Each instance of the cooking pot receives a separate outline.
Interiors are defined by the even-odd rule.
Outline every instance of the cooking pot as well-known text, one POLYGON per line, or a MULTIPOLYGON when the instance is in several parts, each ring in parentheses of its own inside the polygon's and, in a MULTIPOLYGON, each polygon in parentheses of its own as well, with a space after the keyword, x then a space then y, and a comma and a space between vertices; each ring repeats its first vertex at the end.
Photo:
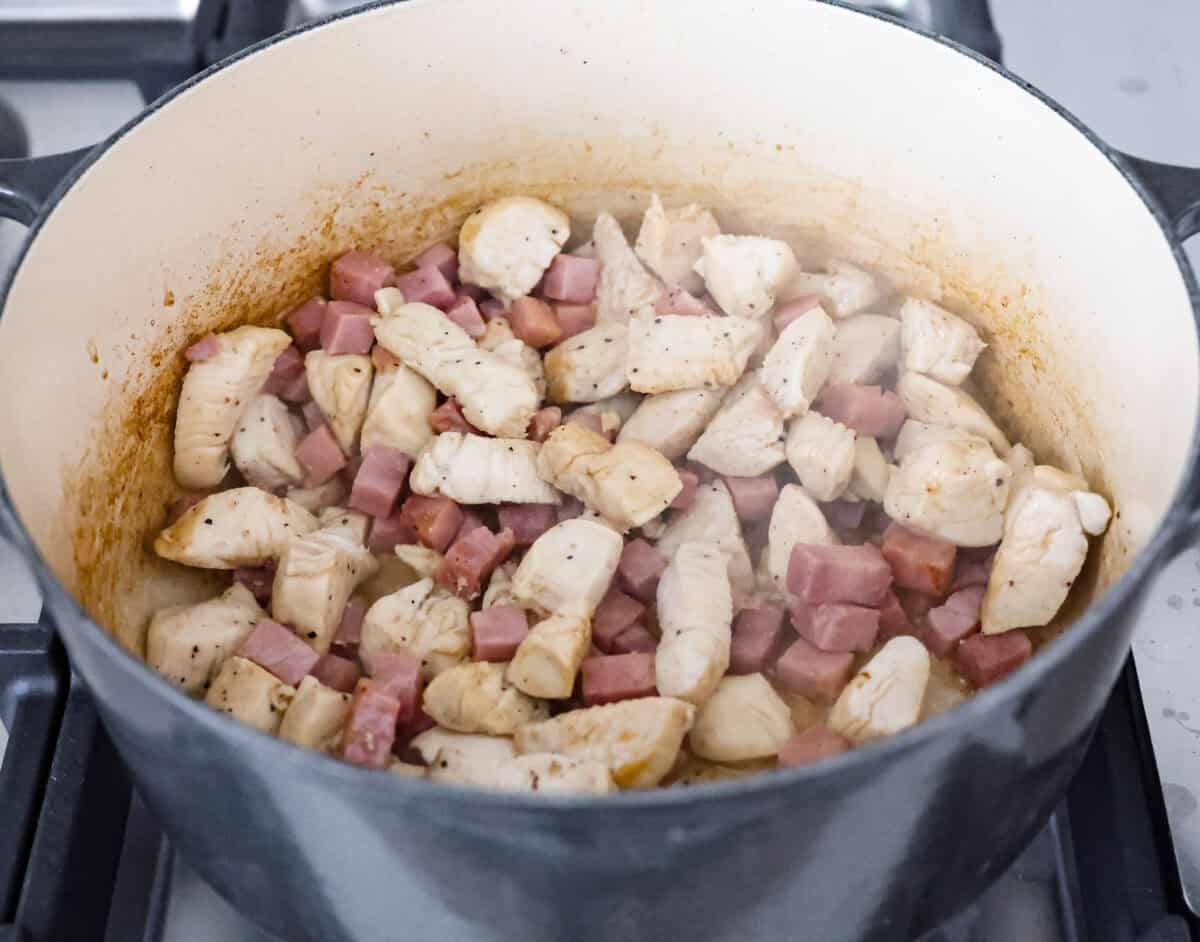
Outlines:
MULTIPOLYGON (((1124 658, 1149 575, 1196 535, 1197 418, 1200 390, 1195 281, 1178 243, 1199 227, 1200 173, 1124 159, 1049 100, 985 59, 875 16, 827 3, 763 0, 738 8, 713 0, 680 5, 632 0, 416 0, 378 4, 260 44, 174 90, 82 160, 41 207, 6 291, 0 328, 0 460, 6 485, 5 526, 38 571, 50 618, 144 797, 183 856, 227 899, 262 926, 289 939, 905 939, 937 923, 980 892, 1043 824, 1074 771, 1124 658), (402 261, 446 235, 481 201, 506 192, 540 195, 569 209, 579 234, 600 206, 633 220, 655 189, 670 203, 695 198, 716 209, 726 228, 788 237, 808 264, 849 257, 970 317, 989 338, 979 382, 995 415, 1044 461, 1083 473, 1117 508, 1065 615, 1074 622, 1018 672, 960 707, 900 735, 814 766, 718 784, 598 798, 499 794, 429 784, 353 767, 265 736, 185 697, 136 659, 151 610, 213 593, 205 577, 157 560, 146 549, 176 491, 169 472, 173 405, 190 339, 246 321, 267 323, 321 287, 323 265, 353 245, 402 261)), ((6 166, 3 204, 12 215, 33 216, 47 166, 6 166)))

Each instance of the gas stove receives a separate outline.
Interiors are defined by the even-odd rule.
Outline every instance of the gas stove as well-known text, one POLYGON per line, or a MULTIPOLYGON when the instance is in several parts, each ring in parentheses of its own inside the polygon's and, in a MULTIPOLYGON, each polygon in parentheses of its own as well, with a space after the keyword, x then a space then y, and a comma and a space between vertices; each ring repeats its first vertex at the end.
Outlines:
MULTIPOLYGON (((1129 663, 1106 709, 1083 766, 1047 827, 987 893, 921 942, 1188 942, 1200 935, 1200 816, 1193 787, 1200 787, 1200 693, 1179 669, 1200 646, 1193 629, 1200 618, 1200 554, 1193 550, 1165 568, 1152 592, 1129 663)), ((107 942, 248 942, 270 938, 229 907, 178 857, 137 795, 98 721, 88 692, 71 673, 60 644, 38 621, 41 604, 34 582, 13 549, 0 541, 0 938, 0 942, 103 940, 107 942)), ((0 4, 0 157, 58 152, 99 141, 168 87, 223 56, 285 27, 355 5, 344 0, 8 0, 0 4)), ((1117 147, 1153 159, 1200 166, 1200 124, 1178 118, 1193 115, 1200 69, 1190 52, 1200 31, 1200 7, 1190 0, 1159 0, 1150 11, 1118 0, 1073 0, 1056 4, 1025 0, 890 0, 860 4, 928 26, 999 60, 1018 73, 1060 100, 1117 147)), ((0 273, 9 263, 24 230, 0 221, 0 273)), ((1200 263, 1200 238, 1188 248, 1200 263)))

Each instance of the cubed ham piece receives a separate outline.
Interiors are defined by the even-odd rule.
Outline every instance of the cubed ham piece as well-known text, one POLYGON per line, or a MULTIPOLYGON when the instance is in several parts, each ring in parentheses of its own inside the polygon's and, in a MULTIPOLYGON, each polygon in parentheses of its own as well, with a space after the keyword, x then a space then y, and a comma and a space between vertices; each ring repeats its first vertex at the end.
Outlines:
POLYGON ((866 501, 854 501, 837 500, 819 505, 830 527, 838 531, 846 531, 858 528, 862 523, 868 505, 866 501))
POLYGON ((284 320, 294 339, 295 345, 300 351, 306 353, 319 347, 321 329, 327 304, 325 298, 315 297, 298 306, 285 316, 284 320))
POLYGON ((956 666, 965 679, 977 688, 984 687, 1006 676, 1026 661, 1032 655, 1032 644, 1024 631, 1018 629, 991 635, 976 634, 967 638, 956 648, 954 660, 956 666))
POLYGON ((557 406, 548 406, 544 409, 539 409, 533 414, 533 418, 529 420, 529 440, 537 442, 544 442, 547 436, 557 428, 562 421, 562 410, 557 406))
POLYGON ((345 608, 337 631, 331 645, 331 652, 345 658, 356 659, 361 638, 362 625, 367 607, 365 599, 355 597, 350 599, 345 608))
POLYGON ((653 652, 657 650, 658 640, 644 624, 638 623, 631 626, 619 635, 612 644, 611 654, 617 654, 639 652, 653 652))
POLYGON ((452 286, 441 270, 435 267, 421 267, 396 277, 396 285, 402 293, 407 303, 425 303, 444 311, 448 310, 457 300, 452 286))
POLYGON ((933 596, 943 596, 949 591, 955 568, 956 546, 948 541, 919 533, 892 522, 884 532, 881 551, 891 567, 895 584, 900 587, 912 589, 933 596))
POLYGON ((435 581, 444 588, 466 599, 472 599, 479 595, 486 582, 496 567, 503 563, 513 550, 515 543, 512 530, 501 530, 499 534, 495 534, 485 527, 479 527, 454 542, 447 552, 435 574, 435 581))
POLYGON ((530 546, 540 536, 557 523, 557 507, 549 504, 507 504, 501 506, 498 512, 499 526, 512 531, 516 546, 521 547, 530 546))
POLYGON ((210 333, 189 346, 185 351, 185 358, 191 362, 202 362, 212 358, 220 351, 220 340, 216 335, 210 333))
POLYGON ((366 449, 354 477, 349 500, 349 507, 375 517, 387 517, 394 511, 406 483, 411 464, 409 456, 400 450, 383 446, 371 446, 366 449))
POLYGON ((353 483, 361 468, 363 461, 363 455, 349 455, 346 460, 346 465, 342 472, 348 488, 353 488, 353 483))
POLYGON ((260 619, 247 637, 243 640, 236 653, 253 661, 276 676, 285 683, 294 686, 311 671, 320 656, 289 628, 269 619, 260 619))
POLYGON ((940 657, 947 657, 958 643, 978 629, 982 601, 985 590, 984 586, 973 586, 956 591, 941 605, 930 609, 926 616, 924 629, 920 632, 919 637, 930 651, 940 657))
MULTIPOLYGON (((302 373, 285 384, 274 393, 284 401, 295 404, 303 404, 309 402, 312 398, 311 392, 309 388, 306 374, 302 373)), ((264 391, 272 391, 264 389, 264 391)))
POLYGON ((592 621, 592 641, 603 652, 611 652, 617 639, 640 619, 646 610, 642 603, 623 592, 615 586, 611 586, 597 607, 592 621))
POLYGON ((684 510, 690 508, 696 496, 700 480, 699 474, 687 469, 676 469, 683 487, 669 505, 671 509, 684 510))
POLYGON ((738 614, 733 623, 729 673, 737 675, 764 672, 772 665, 782 645, 784 637, 784 609, 777 605, 764 604, 759 607, 745 609, 738 614))
POLYGON ((414 494, 405 499, 400 512, 401 519, 409 525, 421 543, 443 554, 456 535, 463 521, 463 510, 447 497, 430 497, 414 494))
POLYGON ((827 652, 821 650, 803 638, 798 638, 782 653, 775 666, 775 678, 780 686, 822 703, 832 703, 849 680, 853 672, 854 656, 851 652, 827 652))
POLYGON ((610 441, 615 440, 616 430, 612 429, 605 431, 601 415, 595 411, 585 411, 581 409, 577 409, 566 417, 564 424, 580 424, 599 435, 603 436, 610 441))
POLYGON ((989 580, 994 556, 990 553, 985 560, 966 559, 965 554, 960 553, 955 568, 953 580, 950 587, 951 592, 974 586, 986 586, 989 580))
POLYGON ((402 361, 381 345, 377 344, 371 350, 371 358, 373 366, 377 371, 385 371, 395 369, 401 365, 402 361))
POLYGON ((375 292, 394 282, 395 272, 392 266, 376 255, 355 249, 348 252, 333 262, 330 269, 330 298, 373 307, 375 292))
POLYGON ((594 706, 624 700, 656 695, 655 655, 648 652, 636 652, 609 656, 589 657, 583 661, 581 672, 581 693, 584 706, 594 706))
POLYGON ((353 693, 361 674, 360 668, 354 661, 332 653, 320 657, 311 670, 310 674, 323 684, 344 693, 353 693))
POLYGON ((475 338, 481 337, 486 331, 486 325, 475 300, 468 297, 459 297, 446 309, 446 316, 464 330, 470 337, 475 338))
POLYGON ((346 459, 330 427, 325 423, 311 431, 296 446, 295 457, 305 472, 308 486, 318 486, 325 483, 346 465, 346 459))
POLYGON ((376 313, 371 309, 353 301, 335 300, 327 304, 320 334, 320 345, 330 355, 349 354, 368 354, 374 342, 374 331, 370 320, 376 313))
POLYGON ((584 508, 583 503, 574 497, 566 496, 562 500, 557 509, 556 515, 557 521, 561 523, 565 520, 577 518, 582 515, 584 508))
POLYGON ((869 606, 880 604, 892 582, 892 571, 879 549, 870 544, 855 546, 798 544, 793 548, 789 563, 787 577, 787 588, 812 606, 836 601, 869 606))
POLYGON ((931 608, 937 603, 937 599, 924 593, 914 590, 897 587, 895 593, 905 613, 911 622, 923 619, 931 608))
POLYGON ((463 518, 458 530, 451 542, 452 544, 463 538, 475 530, 482 527, 486 528, 487 524, 480 515, 468 507, 463 509, 463 518))
POLYGON ((455 399, 451 398, 442 403, 428 417, 428 423, 433 431, 438 434, 449 431, 457 431, 469 434, 483 434, 466 419, 459 404, 455 399))
POLYGON ((459 284, 456 290, 456 294, 459 299, 466 297, 476 301, 478 305, 489 297, 488 293, 481 287, 476 284, 459 284))
POLYGON ((250 590, 259 604, 264 605, 268 603, 272 595, 275 566, 273 560, 267 566, 238 568, 233 571, 233 580, 245 586, 250 590))
POLYGON ((531 347, 541 349, 551 346, 561 340, 563 331, 553 310, 545 301, 534 297, 521 297, 513 301, 508 316, 511 328, 515 336, 531 347))
POLYGON ((517 649, 528 633, 528 619, 525 610, 515 605, 497 605, 470 614, 474 661, 505 662, 511 660, 517 649))
POLYGON ((779 494, 778 483, 772 474, 766 474, 755 477, 724 477, 723 479, 730 493, 737 515, 743 522, 752 523, 769 518, 779 494))
POLYGON ((814 606, 810 617, 793 621, 798 633, 820 649, 827 651, 868 652, 874 646, 879 629, 880 613, 878 609, 846 603, 828 603, 814 606))
POLYGON ((284 349, 277 357, 273 365, 272 370, 264 384, 261 392, 279 396, 299 378, 305 375, 304 356, 294 344, 284 349))
POLYGON ((820 295, 812 294, 807 294, 799 296, 781 304, 776 307, 772 316, 775 328, 777 334, 782 334, 788 325, 801 316, 820 305, 820 295))
POLYGON ((424 684, 420 659, 414 654, 406 650, 394 650, 384 653, 377 653, 371 657, 369 664, 365 664, 373 680, 383 693, 396 699, 400 706, 397 723, 406 723, 415 716, 420 707, 424 684))
POLYGON ((900 635, 914 635, 914 629, 907 613, 901 604, 897 595, 894 591, 889 590, 883 602, 879 607, 879 629, 878 642, 885 642, 900 635))
POLYGON ((661 315, 688 316, 705 316, 713 313, 705 303, 680 287, 676 286, 669 288, 662 293, 656 301, 654 309, 656 314, 661 315))
POLYGON ((596 318, 596 309, 594 304, 555 303, 553 307, 555 316, 561 331, 560 342, 576 335, 595 326, 596 318))
POLYGON ((849 751, 851 747, 850 741, 840 734, 830 729, 823 724, 816 724, 795 735, 782 746, 777 755, 777 760, 780 767, 795 767, 805 765, 849 751))
POLYGON ((625 544, 618 565, 617 575, 619 583, 625 592, 644 602, 653 602, 659 580, 668 563, 667 557, 644 539, 638 538, 625 544))
POLYGON ((313 401, 309 401, 304 404, 301 409, 301 413, 307 430, 311 432, 327 425, 327 420, 319 405, 313 401))
POLYGON ((411 741, 421 733, 433 728, 438 724, 419 708, 411 719, 397 725, 393 747, 393 754, 406 761, 419 765, 425 764, 420 754, 410 748, 411 741))
POLYGON ((544 297, 556 301, 576 303, 588 303, 595 300, 600 273, 600 261, 564 254, 555 257, 545 274, 542 281, 541 292, 544 297))
POLYGON ((870 436, 880 439, 890 439, 896 436, 907 415, 906 407, 900 397, 890 390, 884 390, 878 386, 847 384, 828 384, 823 387, 814 407, 819 413, 844 425, 861 435, 870 436))
POLYGON ((376 554, 391 553, 397 545, 418 543, 417 531, 410 514, 406 514, 403 507, 386 517, 373 518, 366 547, 376 554))
POLYGON ((415 264, 418 269, 429 267, 436 268, 448 281, 453 282, 457 280, 458 276, 459 263, 456 251, 446 243, 438 243, 423 251, 415 260, 415 264))
POLYGON ((480 313, 486 322, 498 317, 503 316, 506 310, 503 302, 495 298, 487 298, 477 303, 480 313))
POLYGON ((374 768, 384 768, 390 760, 398 720, 401 710, 401 703, 396 697, 389 695, 381 682, 373 679, 361 679, 357 684, 342 736, 342 758, 354 764, 374 768))

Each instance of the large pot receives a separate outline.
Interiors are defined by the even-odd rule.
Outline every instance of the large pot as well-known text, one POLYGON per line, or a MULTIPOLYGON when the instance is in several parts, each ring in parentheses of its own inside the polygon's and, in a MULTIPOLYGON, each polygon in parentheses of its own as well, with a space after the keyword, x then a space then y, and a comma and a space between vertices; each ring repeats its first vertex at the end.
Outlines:
MULTIPOLYGON (((765 0, 737 9, 716 0, 679 5, 631 0, 417 0, 376 6, 265 43, 172 92, 86 158, 41 210, 7 291, 0 331, 0 459, 13 509, 8 525, 37 568, 51 617, 142 792, 184 857, 226 897, 260 925, 293 939, 896 939, 936 923, 984 889, 1042 824, 1071 776, 1124 657, 1148 575, 1192 536, 1200 378, 1193 277, 1176 243, 1196 225, 1185 196, 1200 178, 1123 160, 1061 110, 988 62, 879 18, 825 3, 765 0), (834 253, 884 269, 901 284, 969 313, 991 342, 981 377, 1008 430, 1046 461, 1081 471, 1119 511, 1074 600, 1075 623, 1019 672, 946 716, 818 766, 694 789, 575 799, 477 793, 362 770, 276 741, 186 698, 134 658, 151 608, 212 591, 199 577, 155 560, 145 549, 174 493, 168 463, 173 406, 188 338, 248 320, 266 322, 319 287, 322 265, 353 244, 401 261, 448 232, 482 199, 509 191, 545 195, 583 220, 600 205, 637 212, 653 189, 674 200, 697 196, 718 210, 728 228, 785 233, 811 262, 834 253), (1134 174, 1152 170, 1167 207, 1134 174)), ((32 197, 9 191, 9 209, 32 206, 32 197)))

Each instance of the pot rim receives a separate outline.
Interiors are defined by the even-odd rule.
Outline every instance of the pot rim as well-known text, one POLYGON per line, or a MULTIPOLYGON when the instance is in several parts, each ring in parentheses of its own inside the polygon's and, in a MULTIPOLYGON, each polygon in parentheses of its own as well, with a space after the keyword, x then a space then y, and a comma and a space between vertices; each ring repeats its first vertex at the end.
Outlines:
MULTIPOLYGON (((424 781, 365 768, 281 740, 232 719, 183 693, 123 647, 111 633, 94 621, 56 577, 29 536, 0 477, 0 509, 8 512, 18 531, 13 536, 45 594, 42 619, 51 597, 69 606, 73 630, 97 646, 125 672, 126 680, 151 686, 190 719, 215 734, 233 738, 241 748, 267 750, 270 761, 292 773, 312 774, 339 786, 390 792, 405 803, 435 799, 455 807, 466 805, 547 814, 565 810, 593 814, 656 810, 735 799, 781 796, 817 780, 847 776, 921 746, 928 740, 957 733, 960 737, 995 708, 1039 685, 1127 603, 1164 554, 1172 550, 1192 508, 1190 497, 1200 481, 1200 417, 1193 428, 1186 466, 1167 510, 1155 532, 1114 585, 1074 623, 1018 670, 952 709, 893 736, 807 766, 689 787, 628 791, 602 796, 550 795, 501 791, 424 781)), ((34 220, 0 289, 0 317, 24 259, 42 227, 74 184, 119 141, 152 115, 211 76, 277 44, 350 17, 370 15, 385 7, 432 4, 440 0, 373 0, 367 4, 294 27, 241 50, 167 91, 88 153, 59 183, 34 220)), ((1009 70, 962 44, 872 9, 851 6, 843 0, 813 0, 852 15, 866 16, 915 34, 956 52, 1004 78, 1067 121, 1119 171, 1156 221, 1170 247, 1191 302, 1195 327, 1200 336, 1200 294, 1195 274, 1162 206, 1141 180, 1123 163, 1117 152, 1069 110, 1009 70)))

